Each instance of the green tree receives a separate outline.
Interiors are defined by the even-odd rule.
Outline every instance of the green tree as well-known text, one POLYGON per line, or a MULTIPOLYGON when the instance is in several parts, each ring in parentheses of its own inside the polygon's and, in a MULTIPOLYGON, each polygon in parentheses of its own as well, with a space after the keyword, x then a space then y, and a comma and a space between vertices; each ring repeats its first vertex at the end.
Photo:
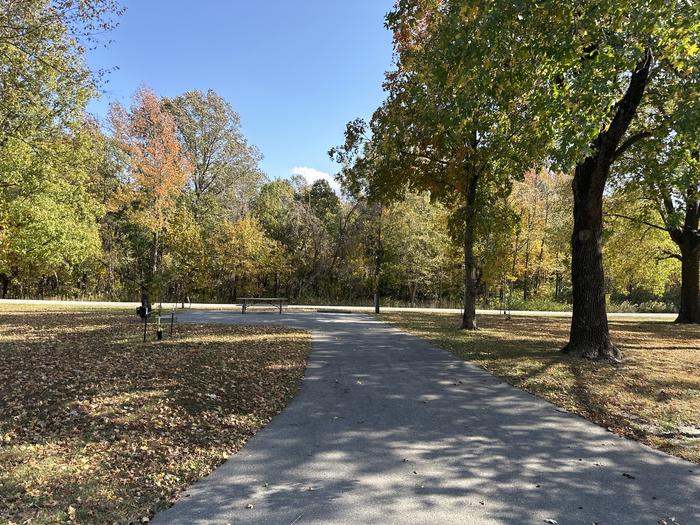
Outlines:
POLYGON ((214 213, 210 220, 220 218, 223 211, 233 218, 238 218, 247 212, 249 203, 265 177, 257 166, 262 157, 257 148, 248 144, 240 129, 240 118, 229 103, 211 89, 205 93, 197 90, 187 92, 173 99, 164 99, 165 108, 174 116, 184 155, 192 165, 187 187, 191 208, 195 217, 201 220, 214 213))
MULTIPOLYGON (((475 249, 479 221, 489 221, 490 204, 509 194, 511 178, 520 176, 531 164, 537 150, 544 142, 524 100, 534 81, 526 75, 531 70, 513 70, 506 38, 515 23, 514 7, 495 2, 469 7, 458 1, 413 0, 399 2, 387 18, 387 25, 395 33, 397 68, 388 74, 386 82, 387 100, 375 113, 370 124, 373 157, 379 160, 370 174, 374 190, 385 197, 395 196, 407 188, 416 191, 429 191, 432 198, 445 204, 463 219, 461 237, 464 249, 464 310, 462 328, 476 329, 476 300, 479 283, 475 249)), ((352 122, 346 135, 357 135, 352 122)))
MULTIPOLYGON (((3 1, 0 8, 0 147, 13 138, 37 148, 67 127, 72 127, 80 123, 87 100, 94 95, 99 74, 93 74, 86 66, 84 60, 85 48, 96 43, 96 36, 114 28, 114 19, 122 12, 114 0, 23 0, 19 1, 3 1)), ((0 178, 0 185, 8 183, 0 178)))
MULTIPOLYGON (((623 159, 623 165, 616 179, 618 190, 627 199, 635 199, 640 204, 628 210, 613 210, 612 215, 664 233, 668 236, 664 251, 666 256, 679 261, 681 265, 681 293, 679 314, 676 321, 680 323, 700 323, 700 144, 697 138, 697 129, 683 127, 688 115, 695 116, 693 111, 685 111, 679 117, 678 125, 670 127, 668 135, 661 140, 647 142, 637 156, 623 159)), ((683 104, 689 110, 693 108, 683 104)))
POLYGON ((337 177, 340 181, 343 190, 351 200, 361 207, 360 220, 362 235, 366 250, 362 250, 365 261, 359 266, 367 266, 366 259, 370 258, 371 262, 373 301, 375 314, 380 314, 382 268, 385 255, 385 245, 383 234, 386 204, 392 200, 375 192, 372 182, 377 159, 372 153, 372 145, 366 133, 368 125, 361 119, 357 119, 347 124, 344 144, 331 148, 328 152, 329 157, 343 167, 337 177))
POLYGON ((316 217, 321 221, 328 232, 331 233, 337 228, 337 219, 338 215, 341 210, 341 202, 338 196, 325 179, 320 179, 313 182, 309 188, 300 196, 308 205, 316 217))
POLYGON ((389 286, 408 290, 408 296, 411 306, 415 306, 416 297, 419 292, 439 298, 442 286, 447 284, 445 276, 449 267, 452 241, 448 228, 449 213, 441 206, 431 203, 428 194, 408 194, 405 199, 388 208, 383 216, 384 254, 385 252, 384 270, 389 286))
POLYGON ((38 149, 20 141, 8 140, 0 150, 0 172, 7 181, 14 182, 0 188, 0 274, 5 295, 11 279, 15 279, 27 285, 46 275, 58 274, 99 255, 100 249, 97 221, 103 210, 87 191, 89 176, 88 172, 89 136, 78 131, 64 134, 60 139, 42 143, 38 149))
POLYGON ((275 242, 265 235, 264 231, 255 219, 249 216, 243 218, 236 222, 225 220, 218 226, 211 240, 213 247, 213 277, 227 293, 229 300, 236 301, 240 293, 248 293, 257 294, 261 287, 261 278, 267 274, 277 274, 282 270, 284 262, 280 259, 281 249, 275 242))
POLYGON ((95 93, 99 75, 89 71, 84 62, 84 48, 96 42, 96 35, 110 30, 120 12, 116 3, 110 0, 27 0, 4 2, 0 5, 0 241, 2 245, 0 278, 5 295, 11 279, 22 275, 24 285, 48 273, 58 274, 59 267, 66 269, 94 253, 94 221, 97 208, 85 191, 86 173, 86 135, 83 130, 86 103, 95 93), (62 232, 59 227, 63 217, 65 221, 62 232))
POLYGON ((625 295, 630 302, 643 302, 645 296, 650 297, 663 295, 669 283, 674 281, 678 273, 675 261, 667 255, 673 251, 673 243, 668 235, 658 228, 633 219, 636 216, 645 217, 650 224, 662 223, 660 215, 640 193, 631 191, 631 187, 622 192, 617 192, 605 199, 605 256, 606 279, 609 284, 609 291, 625 295))
POLYGON ((164 247, 165 255, 165 269, 171 289, 174 293, 176 300, 183 300, 191 296, 193 292, 210 287, 210 271, 212 263, 212 254, 206 242, 207 232, 198 224, 193 215, 187 208, 181 207, 172 218, 169 224, 169 232, 164 247))
MULTIPOLYGON (((569 341, 564 350, 573 356, 618 359, 620 352, 610 339, 605 308, 605 281, 603 267, 603 197, 609 175, 615 164, 623 155, 630 153, 668 119, 667 112, 654 112, 655 96, 668 96, 667 84, 670 78, 674 78, 673 100, 687 99, 687 88, 698 58, 698 32, 700 28, 700 6, 681 0, 674 1, 658 0, 597 1, 577 2, 520 3, 517 8, 518 25, 508 38, 515 60, 513 69, 530 69, 537 72, 536 104, 541 120, 551 123, 557 132, 556 147, 550 155, 564 171, 573 168, 574 224, 571 240, 572 260, 573 314, 569 341), (640 114, 646 114, 648 118, 640 119, 640 114)), ((664 107, 671 112, 675 110, 672 100, 664 107)))

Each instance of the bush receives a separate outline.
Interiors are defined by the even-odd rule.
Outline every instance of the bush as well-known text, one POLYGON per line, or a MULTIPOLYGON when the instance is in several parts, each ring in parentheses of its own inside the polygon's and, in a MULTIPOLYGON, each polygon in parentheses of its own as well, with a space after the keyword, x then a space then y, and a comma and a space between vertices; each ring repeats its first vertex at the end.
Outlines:
POLYGON ((652 300, 636 304, 629 301, 624 301, 620 303, 611 302, 608 306, 608 311, 616 313, 673 313, 678 312, 672 303, 668 303, 661 301, 656 301, 652 300))
POLYGON ((563 303, 555 301, 553 299, 546 297, 538 297, 530 299, 526 301, 519 297, 513 297, 511 305, 511 310, 532 311, 571 311, 571 304, 563 303))

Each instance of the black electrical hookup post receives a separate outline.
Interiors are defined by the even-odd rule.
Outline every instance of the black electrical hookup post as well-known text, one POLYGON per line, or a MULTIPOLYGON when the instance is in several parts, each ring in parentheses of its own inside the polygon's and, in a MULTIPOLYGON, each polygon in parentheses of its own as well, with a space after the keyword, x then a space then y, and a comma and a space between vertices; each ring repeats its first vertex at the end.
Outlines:
POLYGON ((147 292, 143 290, 141 300, 141 306, 136 309, 136 314, 144 319, 144 324, 143 341, 146 342, 147 335, 148 319, 151 312, 151 308, 150 303, 147 292))

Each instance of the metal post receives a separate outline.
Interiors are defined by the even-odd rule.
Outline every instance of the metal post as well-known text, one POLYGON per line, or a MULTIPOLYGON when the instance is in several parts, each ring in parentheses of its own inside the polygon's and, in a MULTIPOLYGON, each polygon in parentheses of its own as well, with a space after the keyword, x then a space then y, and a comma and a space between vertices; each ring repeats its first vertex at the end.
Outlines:
POLYGON ((174 309, 171 313, 170 333, 171 336, 173 334, 174 316, 175 312, 174 309))
POLYGON ((147 314, 145 315, 144 316, 144 328, 143 341, 146 342, 147 334, 147 328, 148 318, 148 314, 147 314))

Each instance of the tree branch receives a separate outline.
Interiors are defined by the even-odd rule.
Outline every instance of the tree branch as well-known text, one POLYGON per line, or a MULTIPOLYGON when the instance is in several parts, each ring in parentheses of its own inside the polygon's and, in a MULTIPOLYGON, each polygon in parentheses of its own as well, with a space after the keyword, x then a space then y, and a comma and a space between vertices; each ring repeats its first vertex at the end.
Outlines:
POLYGON ((612 154, 613 161, 620 157, 629 149, 636 143, 643 139, 651 137, 652 133, 647 131, 643 131, 631 136, 619 146, 617 150, 612 154))
POLYGON ((614 217, 621 218, 635 222, 669 233, 671 232, 671 229, 654 224, 643 220, 638 218, 630 217, 625 215, 614 213, 610 213, 608 214, 614 217))
POLYGON ((672 259, 670 258, 676 259, 682 262, 682 256, 676 253, 668 251, 669 250, 662 250, 662 252, 663 256, 657 257, 657 260, 661 260, 672 259))

